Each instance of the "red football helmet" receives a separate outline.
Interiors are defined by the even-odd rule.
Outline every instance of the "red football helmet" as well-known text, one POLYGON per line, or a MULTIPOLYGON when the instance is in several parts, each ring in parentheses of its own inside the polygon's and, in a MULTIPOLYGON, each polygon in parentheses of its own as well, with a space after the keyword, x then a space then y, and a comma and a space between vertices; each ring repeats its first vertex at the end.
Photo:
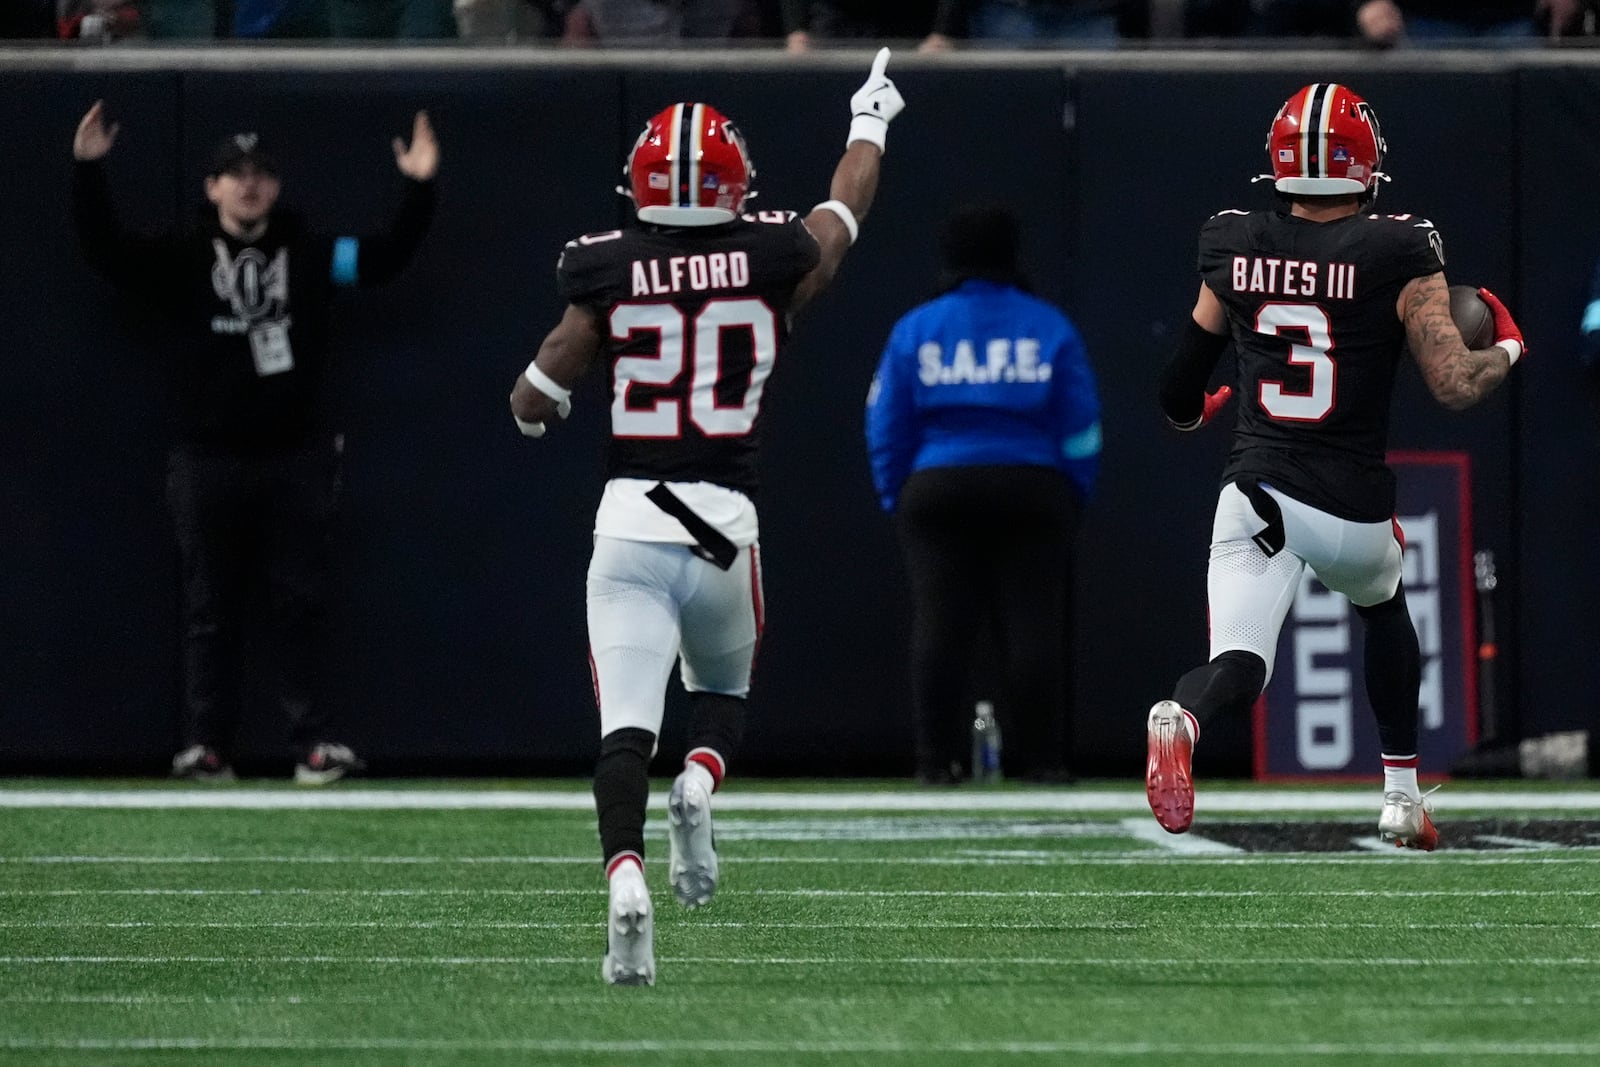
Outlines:
POLYGON ((1272 122, 1267 147, 1275 188, 1283 194, 1312 196, 1375 192, 1378 181, 1384 177, 1381 171, 1386 148, 1375 114, 1369 104, 1346 87, 1332 83, 1315 83, 1300 90, 1283 105, 1272 122))
POLYGON ((707 104, 684 102, 668 107, 649 120, 629 156, 626 171, 638 218, 643 222, 675 226, 713 225, 733 220, 739 214, 755 174, 745 143, 731 120, 707 104))

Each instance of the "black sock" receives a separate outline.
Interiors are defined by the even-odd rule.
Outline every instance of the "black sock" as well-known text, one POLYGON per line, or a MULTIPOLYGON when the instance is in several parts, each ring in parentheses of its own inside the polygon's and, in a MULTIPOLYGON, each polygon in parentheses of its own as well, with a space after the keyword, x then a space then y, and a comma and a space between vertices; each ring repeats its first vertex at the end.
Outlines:
POLYGON ((601 751, 596 767, 593 789, 598 816, 599 834, 606 871, 610 873, 613 859, 623 852, 636 853, 642 859, 644 852, 644 828, 649 787, 648 766, 654 750, 655 738, 649 731, 636 728, 622 728, 602 737, 601 751))
POLYGON ((1421 662, 1418 638, 1407 607, 1403 584, 1391 599, 1379 605, 1355 608, 1365 625, 1364 656, 1366 692, 1376 718, 1382 754, 1408 756, 1417 754, 1419 697, 1421 677, 1421 662))
POLYGON ((742 697, 706 692, 690 692, 690 702, 692 714, 688 758, 704 765, 712 775, 714 786, 719 788, 728 763, 734 757, 743 732, 747 700, 742 697))
POLYGON ((1220 713, 1246 712, 1261 693, 1266 681, 1266 666, 1261 657, 1252 652, 1232 650, 1220 654, 1208 663, 1186 673, 1174 688, 1173 699, 1192 714, 1202 726, 1220 713))

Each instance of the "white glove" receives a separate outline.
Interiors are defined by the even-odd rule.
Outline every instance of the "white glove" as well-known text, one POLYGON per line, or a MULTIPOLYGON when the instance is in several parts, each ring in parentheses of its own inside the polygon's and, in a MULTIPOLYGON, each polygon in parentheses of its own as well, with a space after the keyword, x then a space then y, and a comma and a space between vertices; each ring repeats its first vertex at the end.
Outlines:
POLYGON ((889 122, 903 110, 905 101, 885 72, 890 55, 890 49, 886 47, 878 51, 867 79, 850 99, 852 118, 846 145, 858 141, 867 141, 884 150, 889 122))

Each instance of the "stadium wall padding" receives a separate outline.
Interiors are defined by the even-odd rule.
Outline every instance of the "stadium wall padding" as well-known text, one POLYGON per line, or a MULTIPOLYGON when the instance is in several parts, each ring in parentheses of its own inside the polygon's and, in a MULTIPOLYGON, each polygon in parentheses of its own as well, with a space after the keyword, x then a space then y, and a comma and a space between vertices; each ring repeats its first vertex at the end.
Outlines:
MULTIPOLYGON (((0 264, 0 767, 14 771, 158 771, 178 742, 176 556, 161 499, 167 405, 159 331, 78 259, 68 216, 71 130, 88 104, 102 96, 123 130, 108 167, 125 217, 154 226, 199 209, 203 153, 222 134, 257 129, 285 170, 285 201, 324 228, 354 233, 381 223, 397 192, 389 139, 428 107, 444 146, 438 216, 415 264, 397 283, 340 297, 331 398, 347 431, 345 506, 340 522, 327 689, 344 736, 382 772, 583 772, 596 746, 582 603, 592 510, 600 489, 607 403, 597 377, 580 388, 572 421, 539 443, 518 436, 505 410, 509 384, 560 311, 552 269, 564 239, 621 222, 620 163, 645 117, 676 98, 705 98, 740 121, 758 166, 759 207, 805 210, 825 197, 859 71, 612 66, 410 69, 342 72, 228 70, 0 71, 0 134, 10 151, 0 186, 7 224, 0 264)), ((1205 654, 1205 550, 1225 434, 1176 435, 1154 406, 1155 379, 1195 295, 1194 244, 1200 222, 1217 209, 1271 204, 1259 173, 1266 125, 1278 103, 1307 80, 1348 80, 1375 104, 1392 151, 1380 209, 1429 215, 1444 233, 1452 280, 1493 285, 1518 307, 1534 353, 1501 394, 1465 415, 1435 406, 1412 368, 1403 372, 1392 446, 1470 452, 1477 542, 1500 558, 1501 699, 1531 733, 1588 718, 1599 623, 1585 516, 1594 512, 1595 425, 1575 386, 1574 339, 1600 231, 1592 185, 1600 139, 1600 75, 1566 69, 1349 72, 1348 56, 1331 52, 1310 66, 1226 73, 1146 64, 906 66, 896 77, 910 105, 893 129, 878 202, 835 286, 803 315, 767 398, 762 525, 769 614, 743 768, 762 773, 908 773, 911 759, 904 662, 906 599, 889 525, 874 506, 861 439, 862 402, 882 342, 895 318, 932 291, 941 217, 966 200, 1007 200, 1027 219, 1024 255, 1037 289, 1072 314, 1087 339, 1106 408, 1103 483, 1081 536, 1073 645, 1075 763, 1085 774, 1138 774, 1144 709, 1205 654)), ((286 734, 252 679, 239 761, 269 769, 287 760, 286 734)), ((1245 773, 1249 763, 1247 722, 1216 727, 1199 755, 1202 773, 1245 773)), ((663 755, 682 749, 682 693, 672 694, 663 755)))

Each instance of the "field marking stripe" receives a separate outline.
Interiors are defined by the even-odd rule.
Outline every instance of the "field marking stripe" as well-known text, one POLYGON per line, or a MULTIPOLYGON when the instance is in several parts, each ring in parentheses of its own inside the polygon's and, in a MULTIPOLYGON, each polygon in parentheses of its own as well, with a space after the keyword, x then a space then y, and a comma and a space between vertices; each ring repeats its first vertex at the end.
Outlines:
MULTIPOLYGON (((211 1006, 335 1006, 380 1005, 391 1007, 407 1002, 392 995, 254 995, 220 996, 168 994, 63 994, 0 995, 0 1004, 143 1008, 211 1006)), ((1475 997, 1453 995, 1433 996, 1421 991, 1407 998, 1406 1005, 1420 1007, 1586 1007, 1600 1004, 1600 996, 1559 995, 1555 996, 1506 995, 1475 997)), ((595 1006, 607 993, 597 985, 589 994, 474 994, 474 1004, 501 1006, 595 1006)), ((1301 994, 1251 993, 1250 1004, 1257 1006, 1285 1006, 1370 1004, 1370 991, 1360 990, 1341 993, 1319 990, 1301 994)), ((792 1009, 804 1005, 855 1005, 863 998, 853 994, 803 994, 787 989, 757 994, 753 1000, 792 1009)), ((1129 1005, 1148 1006, 1148 994, 1096 993, 1082 997, 1083 1006, 1129 1005)))
POLYGON ((1164 852, 1188 856, 1234 854, 1244 853, 1244 849, 1205 838, 1202 834, 1171 834, 1160 827, 1153 819, 1136 817, 1120 820, 1120 828, 1125 835, 1156 846, 1164 852))
POLYGON ((886 1054, 947 1053, 1012 1055, 1177 1056, 1262 1056, 1277 1059, 1287 1056, 1392 1056, 1397 1054, 1439 1056, 1592 1056, 1600 1054, 1600 1041, 1409 1041, 1396 1035, 1381 1042, 1233 1043, 1053 1041, 941 1042, 868 1041, 571 1040, 536 1038, 481 1039, 364 1037, 274 1038, 170 1037, 130 1038, 0 1038, 0 1047, 16 1051, 323 1051, 602 1053, 886 1054))
POLYGON ((334 1050, 345 1051, 609 1053, 882 1054, 947 1053, 1023 1055, 1172 1056, 1262 1056, 1280 1059, 1285 1056, 1423 1055, 1436 1056, 1592 1056, 1600 1054, 1600 1041, 1408 1041, 1398 1035, 1382 1042, 1232 1043, 1052 1041, 944 1042, 863 1041, 573 1040, 535 1038, 483 1039, 362 1037, 278 1038, 172 1037, 130 1038, 0 1038, 0 1047, 16 1051, 265 1051, 334 1050))
MULTIPOLYGON (((220 1005, 394 1005, 406 1003, 393 994, 377 995, 340 994, 334 995, 277 994, 213 996, 185 994, 119 994, 36 993, 30 994, 0 994, 0 1004, 71 1005, 122 1007, 220 1005)), ((1600 1003, 1600 995, 1493 995, 1489 996, 1433 995, 1420 991, 1406 999, 1405 1004, 1426 1007, 1552 1007, 1585 1006, 1600 1003)), ((1369 989, 1340 991, 1322 989, 1299 993, 1251 993, 1251 1005, 1370 1004, 1371 996, 1369 989)), ((590 993, 562 994, 531 992, 526 994, 474 993, 475 1005, 594 1005, 607 995, 598 985, 590 993)), ((793 1007, 802 1003, 839 1005, 860 1003, 864 998, 856 994, 801 993, 788 988, 757 993, 746 990, 756 1001, 793 1007)), ((1127 1004, 1146 1006, 1149 1002, 1148 993, 1096 993, 1084 996, 1086 1005, 1127 1004)), ((1233 995, 1224 989, 1210 991, 1220 997, 1233 995)))
MULTIPOLYGON (((968 890, 791 888, 783 889, 754 888, 741 891, 742 895, 817 898, 942 898, 1019 899, 1177 898, 1372 898, 1379 899, 1516 897, 1521 898, 1573 897, 1582 898, 1600 896, 1600 889, 1322 890, 1157 890, 1135 889, 1076 890, 968 890)), ((349 896, 353 897, 504 896, 531 897, 564 896, 602 896, 604 887, 485 888, 421 887, 368 889, 289 887, 270 888, 146 887, 110 889, 61 888, 49 889, 0 889, 0 897, 157 896, 349 896)))
MULTIPOLYGON (((1407 957, 1164 957, 965 956, 865 957, 819 956, 773 957, 665 956, 659 959, 672 964, 772 966, 922 966, 1108 966, 1123 967, 1226 966, 1230 967, 1303 966, 1501 967, 1510 966, 1563 967, 1600 967, 1600 957, 1411 958, 1407 957)), ((516 966, 593 965, 593 956, 506 956, 266 955, 238 956, 166 955, 44 955, 36 956, 0 956, 0 966, 137 964, 142 965, 194 964, 416 966, 516 966)))
MULTIPOLYGON (((0 808, 50 808, 308 810, 559 810, 593 812, 590 792, 539 790, 443 790, 345 789, 316 792, 299 792, 219 786, 205 789, 0 790, 0 808)), ((923 793, 857 791, 825 794, 754 791, 718 794, 716 810, 726 812, 982 811, 987 812, 1148 812, 1148 803, 1142 790, 1120 789, 923 793)), ((1198 814, 1281 812, 1372 812, 1376 795, 1365 791, 1308 789, 1304 790, 1252 790, 1203 792, 1197 803, 1198 814)), ((1600 812, 1600 791, 1506 792, 1455 790, 1435 795, 1435 810, 1542 811, 1566 810, 1600 812)), ((654 806, 665 809, 665 795, 658 795, 654 806)))
MULTIPOLYGON (((84 920, 0 920, 2 929, 252 929, 354 930, 361 929, 445 930, 557 930, 604 929, 605 921, 368 921, 106 921, 84 920)), ((853 921, 833 922, 754 922, 728 921, 694 922, 694 929, 847 931, 873 930, 1094 931, 1170 930, 1171 924, 1133 921, 973 922, 929 920, 915 922, 853 921)), ((1354 929, 1432 931, 1544 930, 1555 932, 1600 929, 1600 922, 1504 922, 1482 921, 1448 922, 1339 922, 1195 921, 1182 921, 1183 930, 1227 931, 1232 930, 1347 930, 1354 929)))
MULTIPOLYGON (((739 865, 818 866, 854 865, 1024 867, 1089 866, 1149 866, 1181 863, 1187 866, 1331 866, 1350 865, 1369 866, 1391 856, 1398 862, 1420 862, 1421 854, 1384 845, 1378 859, 1359 853, 1215 853, 1208 850, 1156 854, 1146 849, 1125 853, 1063 851, 1048 855, 883 857, 863 849, 861 856, 738 856, 739 865)), ((144 865, 153 866, 295 865, 318 866, 355 865, 394 866, 484 865, 527 866, 599 866, 595 857, 518 856, 482 857, 371 856, 194 856, 126 855, 122 856, 0 856, 0 866, 144 865)), ((1549 845, 1514 854, 1462 852, 1427 855, 1426 862, 1459 865, 1600 865, 1600 846, 1549 845), (1576 855, 1543 855, 1553 850, 1578 851, 1576 855)))

